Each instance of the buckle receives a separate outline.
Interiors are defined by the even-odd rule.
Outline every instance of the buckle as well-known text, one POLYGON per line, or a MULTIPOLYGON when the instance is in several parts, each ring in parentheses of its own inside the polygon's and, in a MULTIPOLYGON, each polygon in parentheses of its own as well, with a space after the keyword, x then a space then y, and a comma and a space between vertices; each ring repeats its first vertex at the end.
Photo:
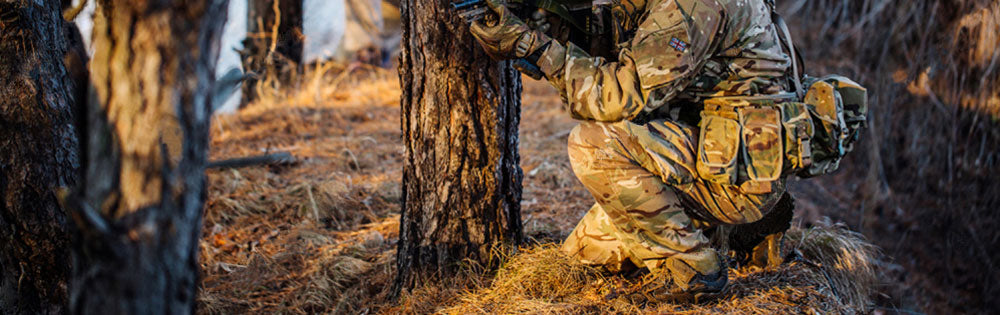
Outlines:
POLYGON ((799 161, 802 168, 807 168, 812 165, 811 141, 810 137, 806 134, 806 126, 800 124, 796 126, 796 134, 798 139, 799 153, 799 161))

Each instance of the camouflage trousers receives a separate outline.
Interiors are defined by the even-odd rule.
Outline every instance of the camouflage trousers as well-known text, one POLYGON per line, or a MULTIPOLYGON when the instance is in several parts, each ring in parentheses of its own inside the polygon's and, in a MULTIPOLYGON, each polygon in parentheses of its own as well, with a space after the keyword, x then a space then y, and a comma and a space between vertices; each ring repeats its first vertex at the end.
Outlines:
POLYGON ((694 273, 710 274, 722 267, 716 252, 709 247, 709 240, 701 229, 717 224, 744 224, 760 220, 776 202, 784 191, 784 179, 774 182, 772 192, 764 194, 742 193, 737 186, 721 185, 701 180, 695 172, 698 130, 674 121, 655 120, 641 126, 627 121, 610 123, 600 122, 585 122, 576 127, 569 136, 569 155, 574 172, 597 201, 562 245, 563 251, 587 264, 604 265, 612 270, 619 269, 626 260, 654 271, 662 269, 679 274, 674 276, 675 283, 682 284, 694 273))

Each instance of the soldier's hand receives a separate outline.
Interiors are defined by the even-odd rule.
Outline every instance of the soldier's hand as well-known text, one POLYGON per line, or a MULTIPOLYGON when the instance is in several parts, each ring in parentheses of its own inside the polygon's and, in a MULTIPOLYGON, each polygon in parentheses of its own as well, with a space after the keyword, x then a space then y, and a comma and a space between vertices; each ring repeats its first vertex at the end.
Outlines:
POLYGON ((551 23, 549 22, 549 18, 548 11, 541 9, 537 9, 531 14, 526 22, 531 29, 536 30, 543 33, 547 33, 551 27, 551 23))
POLYGON ((548 38, 542 34, 533 30, 524 22, 510 11, 501 0, 485 0, 490 10, 498 15, 497 22, 490 25, 481 21, 473 22, 470 28, 471 32, 487 53, 492 57, 499 60, 523 58, 543 47, 548 38))

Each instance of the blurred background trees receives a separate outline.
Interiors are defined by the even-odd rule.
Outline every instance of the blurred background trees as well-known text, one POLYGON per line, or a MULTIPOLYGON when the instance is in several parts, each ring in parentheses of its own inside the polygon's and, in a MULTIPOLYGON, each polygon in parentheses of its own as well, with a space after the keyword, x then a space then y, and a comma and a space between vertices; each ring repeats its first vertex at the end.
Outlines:
POLYGON ((303 53, 303 45, 305 37, 303 30, 303 5, 302 0, 248 0, 247 5, 247 35, 243 42, 243 48, 241 55, 244 72, 255 74, 248 78, 243 88, 242 103, 248 103, 256 99, 257 78, 265 78, 269 76, 279 82, 290 82, 292 73, 297 73, 301 68, 303 53))
POLYGON ((72 313, 178 314, 194 312, 198 273, 197 255, 205 190, 204 170, 207 158, 208 131, 218 46, 227 6, 227 0, 138 2, 123 0, 99 1, 92 31, 94 52, 90 65, 90 79, 94 92, 82 112, 86 117, 81 128, 84 158, 82 184, 66 202, 77 231, 73 253, 73 275, 69 284, 69 308, 72 313))

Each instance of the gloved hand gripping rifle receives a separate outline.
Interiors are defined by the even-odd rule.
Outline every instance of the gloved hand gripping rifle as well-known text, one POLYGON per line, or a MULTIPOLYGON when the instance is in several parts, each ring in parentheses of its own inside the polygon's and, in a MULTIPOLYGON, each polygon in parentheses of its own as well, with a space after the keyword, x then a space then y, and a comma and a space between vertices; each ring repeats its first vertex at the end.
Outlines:
MULTIPOLYGON (((584 9, 589 12, 591 5, 591 0, 508 0, 507 7, 517 16, 523 20, 529 20, 530 14, 542 11, 551 16, 558 18, 559 22, 569 25, 576 30, 585 34, 590 34, 588 22, 580 22, 580 12, 584 9)), ((468 23, 481 20, 489 26, 498 19, 483 0, 459 0, 452 3, 452 9, 468 23)), ((535 79, 541 79, 543 75, 542 71, 534 64, 522 58, 514 60, 513 66, 521 72, 535 79)), ((563 38, 563 42, 567 39, 563 38)))

